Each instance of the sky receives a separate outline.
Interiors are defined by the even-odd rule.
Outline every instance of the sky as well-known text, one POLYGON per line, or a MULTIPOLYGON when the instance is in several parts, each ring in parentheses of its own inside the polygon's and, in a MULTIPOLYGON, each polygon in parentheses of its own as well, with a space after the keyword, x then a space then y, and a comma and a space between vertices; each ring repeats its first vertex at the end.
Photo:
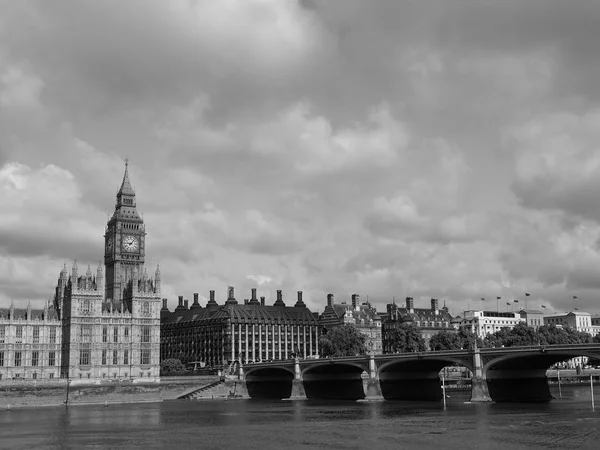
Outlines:
POLYGON ((415 306, 428 308, 434 296, 455 315, 469 308, 497 309, 513 310, 515 299, 551 314, 577 309, 600 315, 600 9, 600 1, 528 0, 378 1, 342 0, 85 0, 26 1, 0 0, 0 306, 42 306, 52 295, 61 267, 76 259, 80 272, 103 259, 104 229, 123 176, 125 158, 129 158, 129 173, 146 226, 146 264, 150 273, 160 263, 163 297, 175 308, 178 294, 190 299, 197 291, 204 306, 211 289, 222 304, 228 284, 235 287, 238 301, 248 298, 253 287, 272 304, 279 288, 289 306, 301 290, 310 309, 323 311, 328 292, 340 303, 355 293, 381 310, 394 299, 415 298, 415 306))

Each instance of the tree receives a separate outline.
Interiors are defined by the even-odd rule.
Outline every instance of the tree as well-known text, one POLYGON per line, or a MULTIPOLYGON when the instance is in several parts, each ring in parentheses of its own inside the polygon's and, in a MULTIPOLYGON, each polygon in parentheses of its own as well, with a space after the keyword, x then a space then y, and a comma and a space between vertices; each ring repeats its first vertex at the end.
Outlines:
POLYGON ((328 330, 327 333, 319 338, 319 344, 322 356, 354 356, 366 354, 366 336, 361 333, 354 325, 348 324, 335 327, 328 330))
POLYGON ((399 327, 388 333, 388 337, 389 347, 391 351, 395 353, 417 352, 426 351, 425 339, 422 336, 420 328, 410 323, 402 323, 399 327))
POLYGON ((434 351, 441 350, 453 350, 460 349, 460 342, 458 334, 454 332, 446 330, 443 330, 431 336, 429 343, 430 349, 434 351))
POLYGON ((475 346, 475 344, 480 348, 484 346, 483 340, 477 336, 475 334, 472 330, 464 328, 460 328, 457 334, 458 344, 460 349, 473 349, 475 346))
POLYGON ((173 376, 182 375, 186 373, 185 367, 179 359, 167 359, 160 362, 160 376, 173 376))

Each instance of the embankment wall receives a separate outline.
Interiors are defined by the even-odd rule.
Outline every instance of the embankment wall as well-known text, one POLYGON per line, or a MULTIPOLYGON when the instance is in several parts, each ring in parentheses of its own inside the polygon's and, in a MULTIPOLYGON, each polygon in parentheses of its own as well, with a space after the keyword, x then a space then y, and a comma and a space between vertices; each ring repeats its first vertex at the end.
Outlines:
MULTIPOLYGON (((158 381, 106 381, 87 383, 83 382, 71 383, 68 388, 68 405, 130 403, 153 402, 175 399, 184 392, 209 384, 220 379, 214 375, 205 377, 166 377, 158 381)), ((0 408, 56 406, 65 404, 67 397, 67 385, 66 380, 35 382, 34 380, 17 382, 13 380, 0 384, 0 408)))

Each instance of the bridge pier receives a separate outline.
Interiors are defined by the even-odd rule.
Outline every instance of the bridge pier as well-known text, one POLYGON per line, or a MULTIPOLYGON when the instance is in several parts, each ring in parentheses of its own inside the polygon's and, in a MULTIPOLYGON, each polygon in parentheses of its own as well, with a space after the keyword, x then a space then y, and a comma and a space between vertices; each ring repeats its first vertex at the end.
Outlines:
POLYGON ((480 352, 479 348, 475 347, 473 351, 473 364, 474 370, 471 382, 471 396, 470 401, 474 403, 484 403, 493 401, 489 392, 487 381, 484 375, 480 352))
POLYGON ((372 402, 379 401, 383 401, 384 399, 379 381, 374 355, 370 353, 368 360, 369 373, 368 371, 369 378, 363 381, 363 387, 365 395, 364 399, 358 401, 372 402))
POLYGON ((296 358, 294 364, 294 378, 292 381, 292 388, 291 393, 289 399, 292 400, 305 400, 307 399, 302 379, 301 378, 301 372, 298 358, 296 358))

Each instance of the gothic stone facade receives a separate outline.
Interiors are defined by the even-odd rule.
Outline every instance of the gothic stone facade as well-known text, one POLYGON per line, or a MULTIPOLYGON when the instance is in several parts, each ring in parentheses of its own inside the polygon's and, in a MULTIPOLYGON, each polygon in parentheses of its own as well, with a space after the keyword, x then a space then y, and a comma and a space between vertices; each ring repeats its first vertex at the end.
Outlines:
POLYGON ((293 307, 285 306, 281 290, 277 291, 277 300, 273 306, 265 306, 264 297, 259 301, 256 297, 256 289, 252 289, 252 297, 241 305, 235 300, 233 287, 229 287, 228 298, 224 305, 218 305, 215 299, 214 291, 210 291, 210 299, 204 308, 198 302, 198 294, 194 294, 194 303, 188 308, 188 302, 180 296, 178 305, 173 312, 168 311, 165 299, 161 313, 161 359, 179 359, 185 364, 193 362, 203 363, 208 367, 221 367, 236 360, 243 363, 273 360, 285 360, 297 356, 301 358, 318 355, 318 320, 302 301, 302 292, 298 292, 298 299, 293 307))
POLYGON ((153 278, 149 277, 145 268, 145 226, 136 209, 136 198, 130 182, 126 164, 124 177, 118 194, 114 213, 106 226, 104 268, 100 264, 93 276, 89 265, 84 275, 79 275, 76 261, 69 274, 65 265, 60 273, 52 305, 48 305, 42 310, 8 308, 0 310, 0 378, 13 378, 44 379, 61 377, 73 379, 124 378, 157 378, 159 373, 160 329, 160 272, 157 268, 153 278))
POLYGON ((61 358, 61 324, 53 307, 47 303, 44 309, 32 309, 30 305, 25 309, 17 309, 12 303, 10 308, 0 309, 0 380, 20 378, 31 379, 58 378, 61 358))
POLYGON ((136 196, 130 182, 127 165, 121 186, 117 194, 115 210, 105 229, 105 246, 104 269, 99 265, 94 278, 89 267, 85 276, 80 276, 75 262, 69 275, 65 266, 60 274, 54 301, 62 326, 62 345, 61 376, 72 378, 159 378, 160 318, 160 272, 158 266, 153 278, 149 277, 145 268, 145 224, 136 209, 136 196))

